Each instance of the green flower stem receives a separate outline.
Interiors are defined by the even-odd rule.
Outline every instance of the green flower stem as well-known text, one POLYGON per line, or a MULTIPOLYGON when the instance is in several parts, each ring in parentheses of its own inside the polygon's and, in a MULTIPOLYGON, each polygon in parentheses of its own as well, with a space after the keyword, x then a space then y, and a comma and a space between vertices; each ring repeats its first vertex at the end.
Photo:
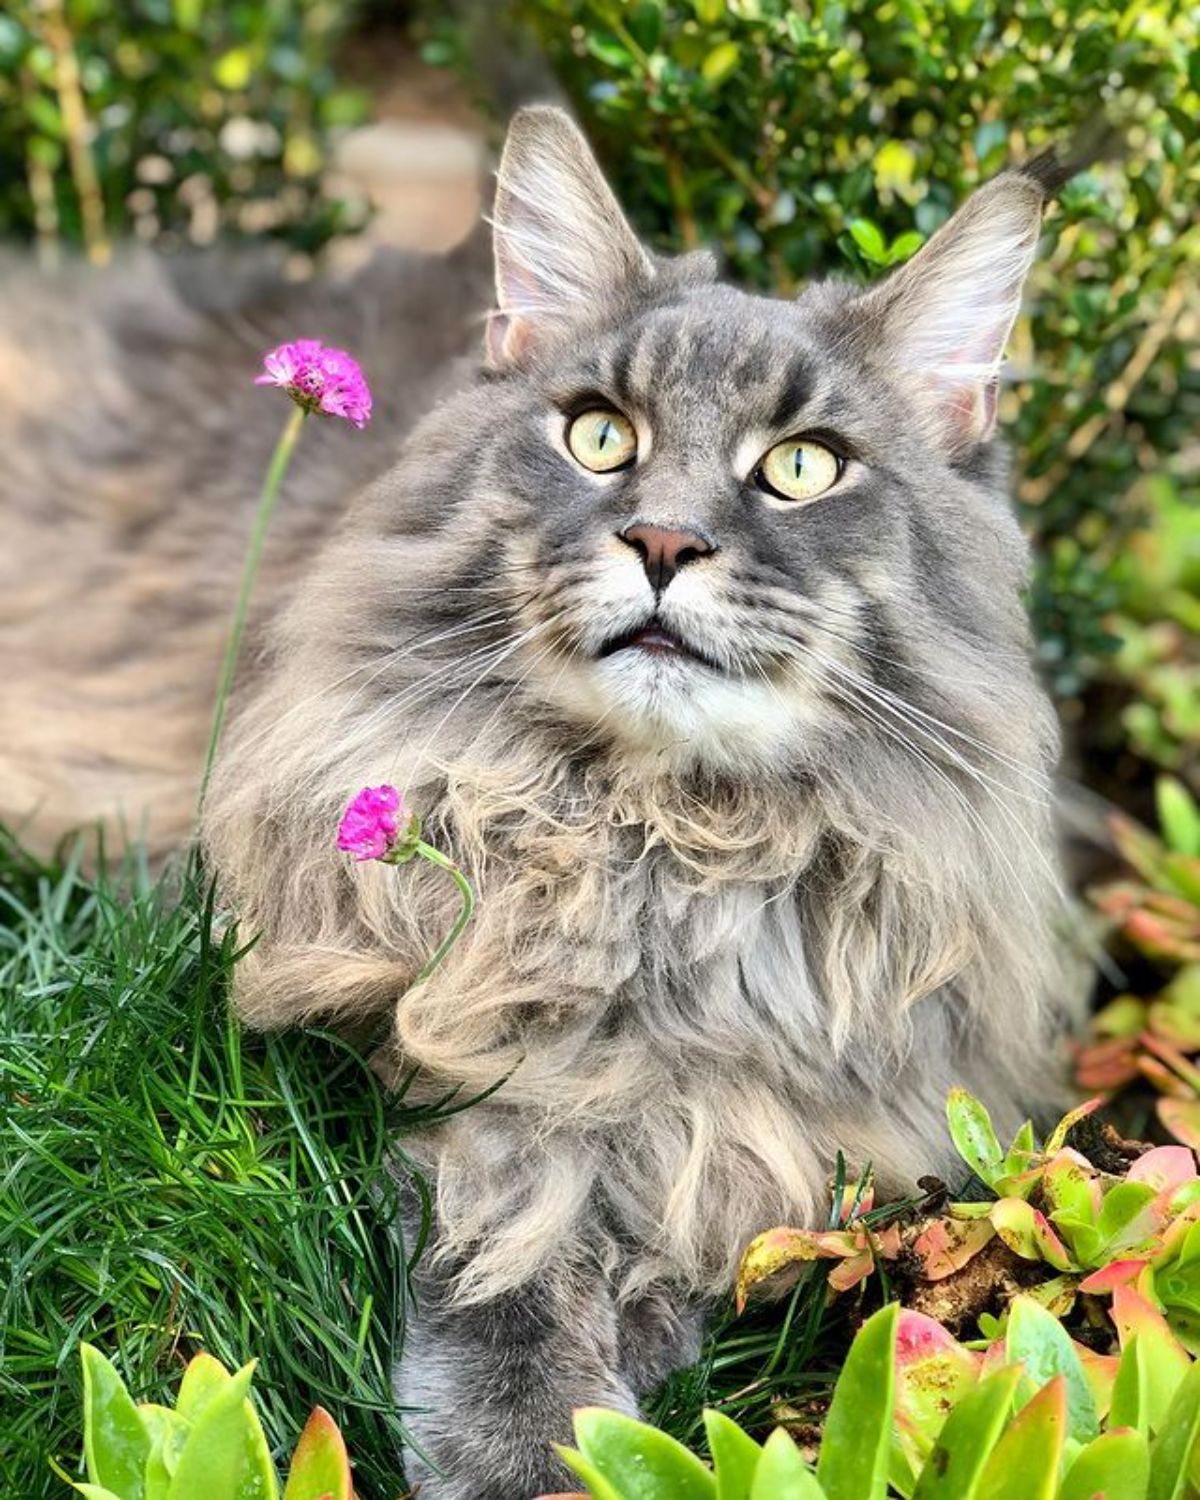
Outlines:
POLYGON ((198 814, 203 808, 223 727, 236 670, 241 641, 266 536, 281 485, 297 443, 307 411, 297 405, 292 412, 275 447, 259 497, 243 569, 241 583, 225 648, 205 760, 197 809, 198 814))
POLYGON ((456 864, 434 847, 422 841, 418 841, 415 852, 421 857, 447 871, 454 881, 460 893, 461 905, 459 913, 454 923, 438 947, 416 977, 410 989, 420 985, 438 968, 458 939, 473 913, 475 902, 474 894, 469 882, 456 864))

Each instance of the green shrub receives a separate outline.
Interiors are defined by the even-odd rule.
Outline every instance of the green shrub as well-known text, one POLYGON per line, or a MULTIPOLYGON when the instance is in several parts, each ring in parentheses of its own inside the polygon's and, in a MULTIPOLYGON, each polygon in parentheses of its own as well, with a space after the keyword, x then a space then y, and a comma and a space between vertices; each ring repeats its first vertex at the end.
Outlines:
POLYGON ((356 91, 338 86, 331 64, 334 45, 351 7, 342 0, 280 0, 206 5, 202 0, 20 0, 0 13, 0 235, 39 239, 47 256, 61 243, 86 245, 100 259, 108 237, 128 233, 167 244, 208 241, 219 232, 271 233, 309 251, 349 224, 347 206, 328 196, 321 180, 325 132, 360 119, 365 102, 356 91))
MULTIPOLYGON (((969 190, 1010 162, 1071 139, 1082 122, 1107 112, 1126 134, 1127 158, 1080 175, 1061 195, 1012 347, 1013 388, 1001 408, 1017 439, 1024 515, 1041 551, 1032 601, 1049 676, 1059 697, 1071 698, 1098 674, 1124 671, 1109 659, 1119 639, 1135 682, 1147 681, 1128 628, 1116 630, 1110 613, 1130 599, 1125 539, 1169 504, 1192 508, 1200 501, 1195 464, 1178 463, 1171 496, 1153 483, 1200 425, 1200 373, 1187 356, 1198 310, 1199 12, 1164 2, 1115 6, 1103 0, 656 0, 516 0, 511 8, 541 43, 597 143, 622 199, 651 241, 668 248, 715 241, 740 280, 786 293, 816 273, 869 278, 913 252, 969 190)), ((1137 752, 1179 766, 1178 739, 1200 733, 1160 680, 1127 728, 1137 752)))

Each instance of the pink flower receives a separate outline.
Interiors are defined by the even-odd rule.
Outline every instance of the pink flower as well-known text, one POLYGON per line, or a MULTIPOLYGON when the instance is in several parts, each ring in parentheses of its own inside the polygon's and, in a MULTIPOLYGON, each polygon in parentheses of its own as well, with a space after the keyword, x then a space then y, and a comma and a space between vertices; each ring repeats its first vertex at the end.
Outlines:
POLYGON ((412 824, 412 818, 399 792, 389 784, 374 788, 364 787, 350 802, 342 818, 337 835, 337 848, 353 855, 357 862, 385 859, 396 846, 402 823, 412 824))
POLYGON ((304 339, 280 345, 263 357, 264 372, 256 378, 255 384, 276 386, 286 391, 298 405, 310 412, 317 411, 347 420, 361 430, 371 417, 372 396, 360 366, 346 351, 325 346, 317 339, 304 339))

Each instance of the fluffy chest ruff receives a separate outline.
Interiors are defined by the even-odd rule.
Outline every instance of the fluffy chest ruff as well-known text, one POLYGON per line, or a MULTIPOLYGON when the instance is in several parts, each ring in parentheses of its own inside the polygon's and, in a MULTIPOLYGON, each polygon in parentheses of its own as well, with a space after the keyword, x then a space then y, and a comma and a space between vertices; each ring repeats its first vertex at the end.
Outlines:
POLYGON ((952 847, 899 847, 894 829, 852 840, 816 797, 691 804, 681 796, 649 809, 645 788, 592 805, 587 817, 482 816, 478 799, 450 786, 445 827, 475 852, 482 897, 473 931, 432 981, 402 998, 395 1009, 395 1058, 422 1067, 435 1093, 454 1083, 470 1093, 506 1080, 493 1098, 450 1119, 414 1147, 436 1183, 442 1255, 462 1263, 459 1295, 481 1301, 527 1282, 558 1257, 596 1256, 627 1297, 664 1283, 696 1294, 726 1290, 748 1238, 774 1222, 818 1222, 838 1151, 895 1190, 952 1165, 941 1114, 945 1091, 955 1081, 983 1088, 1002 1117, 1017 1114, 1017 1076, 1034 1064, 1048 951, 1022 965, 983 904, 935 885, 955 859, 952 847))

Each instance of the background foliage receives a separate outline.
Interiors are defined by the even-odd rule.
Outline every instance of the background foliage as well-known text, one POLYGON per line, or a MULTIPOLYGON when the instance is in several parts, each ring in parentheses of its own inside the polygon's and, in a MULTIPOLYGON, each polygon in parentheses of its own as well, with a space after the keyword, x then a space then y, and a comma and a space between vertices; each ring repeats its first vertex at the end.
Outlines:
POLYGON ((367 102, 360 92, 340 86, 332 64, 332 49, 353 11, 338 0, 234 0, 216 5, 200 0, 17 0, 0 11, 0 234, 39 239, 44 258, 53 259, 59 243, 84 244, 100 259, 111 236, 132 233, 170 248, 185 242, 206 243, 222 232, 279 235, 302 249, 314 249, 354 223, 353 209, 328 193, 322 181, 326 132, 362 118, 367 102))

